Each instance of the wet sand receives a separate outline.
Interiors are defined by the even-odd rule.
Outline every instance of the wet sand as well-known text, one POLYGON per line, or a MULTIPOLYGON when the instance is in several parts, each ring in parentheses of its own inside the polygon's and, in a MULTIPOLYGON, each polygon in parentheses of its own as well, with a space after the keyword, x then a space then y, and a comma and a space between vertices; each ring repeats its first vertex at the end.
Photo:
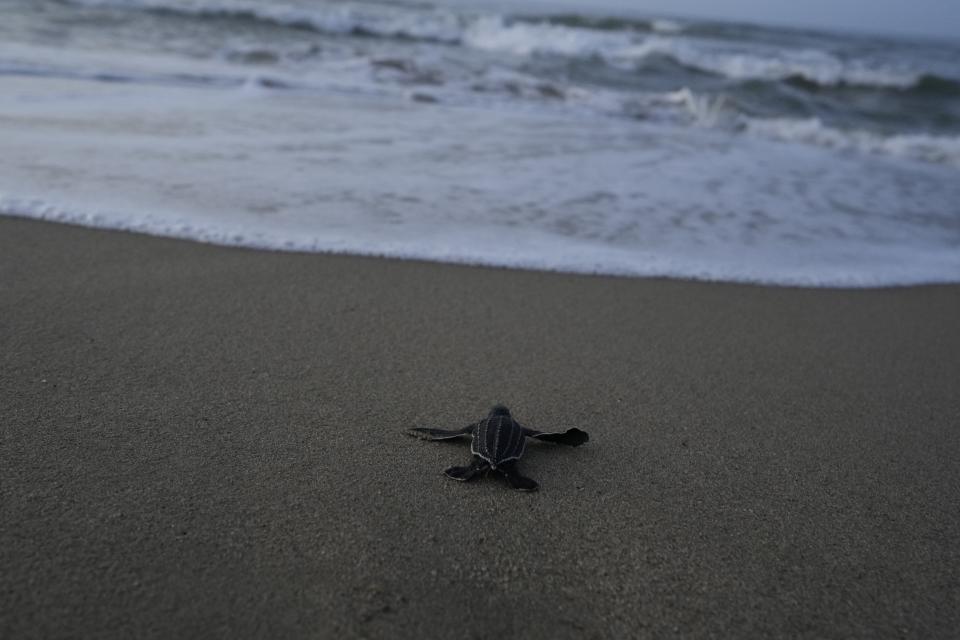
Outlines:
POLYGON ((624 638, 629 637, 956 637, 960 612, 960 286, 862 291, 800 290, 724 284, 574 276, 351 257, 266 253, 12 219, 0 223, 0 637, 624 638), (586 428, 593 440, 578 449, 531 443, 522 465, 542 488, 535 494, 512 493, 498 477, 462 485, 442 477, 442 468, 468 461, 468 443, 430 443, 402 434, 412 424, 459 427, 480 417, 494 402, 505 402, 529 428, 586 428))

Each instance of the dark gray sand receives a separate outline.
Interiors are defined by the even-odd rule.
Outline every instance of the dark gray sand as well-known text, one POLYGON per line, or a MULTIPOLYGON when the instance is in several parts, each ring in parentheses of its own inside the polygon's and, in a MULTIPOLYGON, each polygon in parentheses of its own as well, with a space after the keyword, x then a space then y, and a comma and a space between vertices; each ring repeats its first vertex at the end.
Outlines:
POLYGON ((581 277, 358 258, 264 253, 0 218, 0 637, 237 637, 522 638, 767 636, 957 638, 960 606, 960 288, 951 286, 871 291, 802 290, 668 281, 581 277), (402 435, 410 424, 459 427, 481 416, 495 402, 508 403, 519 420, 539 430, 583 426, 593 439, 578 450, 531 443, 523 468, 543 486, 538 494, 514 493, 497 477, 461 485, 440 475, 446 466, 468 460, 468 444, 430 443, 402 435))

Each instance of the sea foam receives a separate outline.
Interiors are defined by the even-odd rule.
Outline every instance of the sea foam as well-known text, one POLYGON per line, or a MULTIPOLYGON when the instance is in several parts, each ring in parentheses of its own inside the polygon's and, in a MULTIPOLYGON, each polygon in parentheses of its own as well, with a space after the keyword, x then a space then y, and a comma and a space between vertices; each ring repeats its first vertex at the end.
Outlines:
POLYGON ((828 149, 796 147, 717 131, 580 116, 427 105, 350 95, 326 96, 321 102, 308 95, 177 86, 130 87, 54 79, 9 79, 0 111, 6 153, 0 156, 0 213, 257 248, 350 253, 583 273, 676 277, 813 286, 869 286, 960 281, 959 185, 953 167, 925 164, 906 167, 883 160, 838 156, 828 149))
POLYGON ((681 30, 651 21, 582 16, 510 16, 425 5, 293 0, 9 0, 0 29, 0 213, 256 248, 350 253, 586 273, 679 277, 816 286, 867 286, 960 281, 960 194, 956 81, 952 80, 952 49, 945 45, 862 41, 836 36, 684 22, 681 30))

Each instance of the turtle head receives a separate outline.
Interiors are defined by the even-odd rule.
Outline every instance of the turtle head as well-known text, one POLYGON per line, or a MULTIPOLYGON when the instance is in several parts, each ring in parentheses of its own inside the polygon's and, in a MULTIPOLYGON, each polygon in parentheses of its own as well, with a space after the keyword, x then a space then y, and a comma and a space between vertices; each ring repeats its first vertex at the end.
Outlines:
POLYGON ((490 410, 489 417, 500 416, 505 416, 509 417, 511 415, 509 410, 505 405, 497 404, 490 410))

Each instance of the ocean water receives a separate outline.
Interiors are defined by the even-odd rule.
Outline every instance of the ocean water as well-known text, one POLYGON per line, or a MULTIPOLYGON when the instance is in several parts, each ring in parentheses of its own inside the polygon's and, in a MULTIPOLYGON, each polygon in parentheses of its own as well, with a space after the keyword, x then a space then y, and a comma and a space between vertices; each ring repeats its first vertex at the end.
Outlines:
POLYGON ((820 286, 866 287, 960 281, 960 43, 818 32, 599 11, 590 4, 553 10, 541 2, 310 0, 0 0, 0 215, 24 216, 266 249, 341 252, 562 271, 820 286))

